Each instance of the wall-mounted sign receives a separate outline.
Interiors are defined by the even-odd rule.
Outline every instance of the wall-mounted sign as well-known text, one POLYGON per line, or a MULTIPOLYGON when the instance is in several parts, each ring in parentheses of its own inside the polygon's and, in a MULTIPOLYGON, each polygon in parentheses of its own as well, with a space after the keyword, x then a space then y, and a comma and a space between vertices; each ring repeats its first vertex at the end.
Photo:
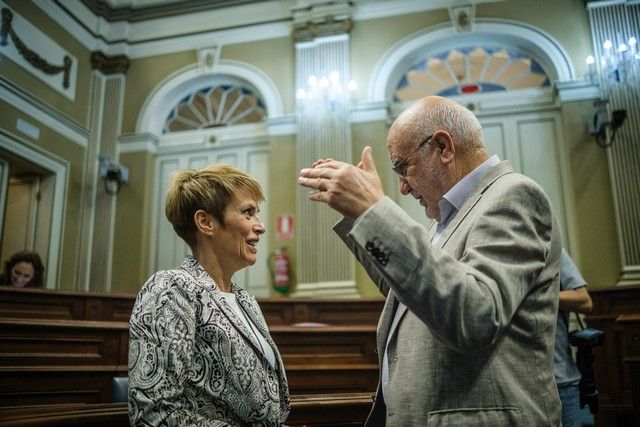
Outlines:
POLYGON ((294 221, 293 214, 287 213, 282 214, 278 214, 276 217, 276 236, 277 240, 289 240, 293 238, 294 232, 294 221))

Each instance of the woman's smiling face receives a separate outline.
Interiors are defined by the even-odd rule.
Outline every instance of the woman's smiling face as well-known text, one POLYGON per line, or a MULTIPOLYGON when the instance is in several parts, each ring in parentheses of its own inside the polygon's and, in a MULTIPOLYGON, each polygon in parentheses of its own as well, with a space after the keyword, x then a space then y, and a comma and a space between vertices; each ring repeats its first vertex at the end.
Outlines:
POLYGON ((258 216, 259 210, 258 203, 250 192, 245 191, 239 193, 228 206, 225 211, 224 224, 220 229, 215 238, 227 254, 227 263, 236 271, 248 266, 255 264, 257 257, 257 245, 261 235, 265 233, 265 228, 263 223, 258 216))

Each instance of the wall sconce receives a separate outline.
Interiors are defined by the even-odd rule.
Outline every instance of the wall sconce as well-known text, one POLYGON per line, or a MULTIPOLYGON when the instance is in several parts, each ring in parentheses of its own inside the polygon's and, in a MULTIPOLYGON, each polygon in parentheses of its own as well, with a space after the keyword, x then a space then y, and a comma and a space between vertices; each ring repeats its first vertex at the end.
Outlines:
POLYGON ((595 108, 593 114, 588 123, 590 134, 595 137, 598 145, 602 148, 608 148, 613 144, 617 130, 622 126, 626 118, 627 114, 626 110, 622 109, 617 110, 613 110, 610 117, 607 108, 608 100, 598 100, 593 103, 595 108))
POLYGON ((128 168, 115 162, 109 155, 99 155, 99 175, 104 181, 104 187, 107 194, 112 195, 117 195, 120 190, 121 185, 128 182, 129 176, 129 172, 128 168))

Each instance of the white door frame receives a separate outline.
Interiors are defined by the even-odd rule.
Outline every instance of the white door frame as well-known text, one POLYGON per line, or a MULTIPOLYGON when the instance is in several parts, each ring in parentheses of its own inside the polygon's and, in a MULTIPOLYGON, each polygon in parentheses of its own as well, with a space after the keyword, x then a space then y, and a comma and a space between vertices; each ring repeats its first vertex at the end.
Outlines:
POLYGON ((48 254, 45 260, 45 288, 50 289, 56 289, 59 280, 61 257, 63 252, 64 216, 68 186, 68 176, 69 162, 46 152, 14 135, 2 130, 0 134, 0 142, 5 150, 30 162, 52 173, 54 182, 50 189, 52 193, 51 227, 49 231, 49 240, 48 254))

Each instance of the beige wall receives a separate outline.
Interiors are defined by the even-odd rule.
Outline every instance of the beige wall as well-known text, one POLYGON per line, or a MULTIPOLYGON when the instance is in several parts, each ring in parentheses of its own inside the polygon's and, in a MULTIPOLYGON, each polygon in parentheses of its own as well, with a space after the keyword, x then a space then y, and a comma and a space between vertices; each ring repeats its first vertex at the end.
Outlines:
POLYGON ((125 98, 122 125, 122 133, 125 134, 135 133, 135 126, 145 102, 152 94, 161 81, 166 79, 183 68, 197 62, 197 52, 194 50, 172 54, 162 55, 131 60, 129 68, 126 75, 125 92, 125 98))
MULTIPOLYGON (((573 206, 573 228, 576 260, 584 275, 594 285, 613 285, 621 274, 606 151, 598 148, 586 132, 585 117, 591 106, 590 102, 578 102, 563 106, 565 152, 568 157, 571 194, 567 203, 573 206)), ((130 183, 124 186, 117 199, 113 257, 112 290, 135 292, 147 278, 154 167, 153 155, 148 153, 122 154, 119 161, 130 168, 130 183)), ((568 53, 579 77, 585 72, 584 57, 590 53, 590 38, 584 5, 581 0, 544 1, 511 0, 476 6, 477 17, 514 20, 536 26, 556 39, 568 53)), ((3 60, 0 74, 72 119, 86 126, 89 114, 90 54, 72 37, 29 2, 7 0, 8 4, 75 55, 80 60, 76 102, 70 102, 7 60, 3 60)), ((384 54, 401 39, 425 28, 449 22, 448 12, 442 10, 357 22, 351 34, 351 74, 359 83, 358 99, 364 101, 372 72, 384 54)), ((61 287, 74 288, 80 214, 80 194, 83 179, 84 149, 41 125, 41 138, 31 143, 70 162, 69 192, 66 204, 61 287)), ((295 50, 293 41, 287 37, 257 42, 222 46, 221 59, 239 61, 252 65, 269 76, 276 86, 282 98, 285 114, 294 113, 295 50)), ((132 60, 126 78, 122 134, 134 133, 136 122, 147 99, 162 81, 197 61, 196 50, 132 60)), ((271 159, 271 211, 266 226, 275 227, 275 216, 281 213, 295 213, 297 192, 295 183, 298 172, 295 135, 270 137, 271 159)), ((390 171, 385 144, 387 125, 384 121, 353 124, 353 160, 358 161, 363 146, 371 145, 387 193, 395 196, 397 181, 390 171)), ((14 133, 17 116, 34 122, 1 102, 0 127, 14 133)), ((361 294, 368 296, 378 295, 377 289, 359 266, 355 275, 361 294)), ((286 245, 295 266, 296 246, 294 241, 277 242, 273 238, 268 251, 286 245)))
POLYGON ((569 163, 573 200, 567 201, 574 206, 573 230, 577 243, 574 253, 576 263, 591 286, 612 286, 619 279, 621 268, 610 178, 608 166, 607 151, 599 147, 586 130, 586 112, 591 111, 591 102, 579 102, 564 105, 563 112, 565 150, 569 163))
POLYGON ((283 102, 284 114, 292 114, 294 111, 294 81, 295 77, 294 70, 294 44, 291 38, 280 38, 250 43, 246 43, 223 46, 221 53, 221 59, 240 61, 251 65, 257 68, 267 75, 275 84, 283 102))
POLYGON ((151 210, 153 193, 154 159, 151 153, 127 153, 120 156, 119 162, 130 169, 129 183, 123 186, 117 197, 116 216, 114 231, 113 256, 113 263, 111 283, 111 290, 115 292, 136 292, 148 278, 150 249, 149 245, 151 226, 151 210))

